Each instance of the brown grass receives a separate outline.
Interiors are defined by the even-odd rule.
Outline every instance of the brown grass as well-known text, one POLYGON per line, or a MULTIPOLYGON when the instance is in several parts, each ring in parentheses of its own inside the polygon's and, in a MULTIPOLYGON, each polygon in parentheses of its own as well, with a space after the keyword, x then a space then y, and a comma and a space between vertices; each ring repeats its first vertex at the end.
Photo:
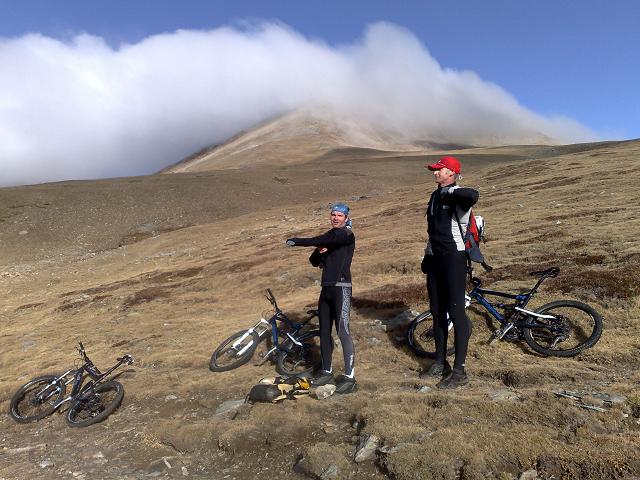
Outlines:
MULTIPOLYGON (((419 269, 426 236, 423 209, 433 185, 418 159, 327 157, 322 163, 267 169, 142 179, 130 184, 124 179, 82 185, 75 183, 0 192, 18 219, 35 197, 54 194, 61 212, 55 218, 65 231, 50 230, 48 208, 38 208, 33 218, 42 235, 3 249, 0 368, 0 406, 6 411, 12 393, 32 376, 71 367, 76 357, 72 344, 80 339, 100 369, 113 364, 115 357, 130 352, 138 361, 119 379, 127 389, 123 405, 105 423, 86 429, 68 429, 59 415, 35 424, 19 425, 6 416, 0 417, 4 441, 0 478, 66 478, 68 470, 103 479, 141 478, 153 472, 151 465, 165 457, 173 467, 160 466, 161 477, 182 478, 181 466, 187 468, 190 478, 302 478, 292 467, 306 458, 308 471, 320 471, 330 462, 341 469, 338 478, 401 479, 512 479, 535 467, 543 478, 616 479, 640 475, 637 435, 640 431, 637 386, 640 381, 640 253, 637 248, 640 196, 631 175, 621 178, 612 192, 596 150, 544 149, 545 160, 516 160, 531 155, 529 147, 513 148, 516 165, 465 162, 465 183, 480 188, 481 199, 476 211, 486 217, 491 241, 482 246, 494 272, 477 272, 487 287, 517 292, 535 283, 529 272, 560 265, 560 277, 546 281, 530 306, 535 307, 560 298, 578 298, 594 306, 605 317, 605 330, 597 346, 572 359, 542 358, 520 343, 487 344, 493 328, 478 310, 468 310, 474 328, 467 359, 471 385, 456 391, 418 393, 418 387, 435 385, 417 374, 431 364, 410 354, 398 332, 379 332, 371 321, 410 307, 422 310, 428 306, 424 278, 419 269), (299 316, 318 299, 320 270, 308 266, 309 249, 284 247, 285 237, 321 233, 327 227, 326 205, 335 198, 348 199, 353 210, 357 248, 353 266, 354 293, 351 331, 356 341, 357 394, 318 401, 309 398, 277 404, 246 407, 230 417, 216 416, 216 409, 226 400, 241 399, 260 378, 275 375, 272 363, 257 365, 257 357, 236 370, 215 374, 206 367, 213 349, 230 334, 253 325, 270 308, 263 289, 272 287, 283 310, 299 316), (120 225, 109 226, 85 212, 122 210, 116 198, 98 208, 77 211, 87 198, 74 196, 91 186, 92 192, 126 190, 127 195, 139 195, 140 212, 125 215, 120 225), (561 389, 626 395, 629 400, 602 413, 582 409, 552 392, 561 389), (114 249, 121 237, 153 219, 161 225, 164 211, 175 226, 181 214, 192 225, 114 249), (360 466, 351 460, 360 436, 376 434, 388 448, 360 466), (104 453, 108 468, 73 454, 79 450, 104 453), (323 171, 354 169, 365 177, 325 177, 323 171), (591 216, 550 218, 566 211, 596 212, 600 207, 601 219, 591 216), (155 206, 145 203, 150 192, 167 192, 170 184, 180 195, 154 198, 155 206), (47 444, 28 454, 10 454, 8 449, 47 444), (74 242, 83 233, 94 254, 88 254, 74 242), (43 457, 55 459, 55 468, 45 471, 37 464, 43 457), (502 401, 494 396, 507 390, 518 397, 502 401), (106 225, 91 233, 86 225, 106 225)), ((637 167, 640 145, 607 145, 625 172, 637 167)), ((2 238, 15 238, 11 222, 0 223, 2 238)), ((334 353, 335 371, 341 372, 342 354, 337 347, 334 353)))

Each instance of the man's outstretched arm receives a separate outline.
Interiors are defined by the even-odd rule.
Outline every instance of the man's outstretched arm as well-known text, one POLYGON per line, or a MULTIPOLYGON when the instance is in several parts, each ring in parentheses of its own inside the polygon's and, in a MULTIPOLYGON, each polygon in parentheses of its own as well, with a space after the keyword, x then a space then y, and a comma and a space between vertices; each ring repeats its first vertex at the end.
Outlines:
POLYGON ((324 234, 316 237, 304 238, 291 238, 287 239, 286 244, 289 246, 308 246, 333 248, 349 244, 349 234, 343 229, 332 229, 324 234))

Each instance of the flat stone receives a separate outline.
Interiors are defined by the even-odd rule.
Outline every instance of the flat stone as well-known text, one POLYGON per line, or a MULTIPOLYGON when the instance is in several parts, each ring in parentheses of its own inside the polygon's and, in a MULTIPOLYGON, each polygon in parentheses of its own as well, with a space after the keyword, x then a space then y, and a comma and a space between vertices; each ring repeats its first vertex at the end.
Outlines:
POLYGON ((410 444, 406 443, 402 443, 402 442, 392 447, 388 445, 384 445, 379 448, 378 451, 385 454, 391 454, 395 453, 403 448, 407 447, 410 444))
POLYGON ((501 389, 497 390, 494 390, 488 393, 489 398, 495 401, 509 401, 518 400, 519 398, 518 394, 508 389, 501 389))
POLYGON ((175 395, 171 394, 165 397, 165 401, 169 401, 176 400, 179 398, 175 395))
POLYGON ((615 404, 623 404, 627 402, 627 397, 622 395, 612 394, 597 392, 591 392, 592 396, 601 400, 608 403, 615 404))
POLYGON ((426 386, 422 386, 417 389, 418 394, 419 393, 428 393, 432 391, 433 390, 432 387, 426 386))
POLYGON ((226 401, 219 405, 215 412, 215 415, 220 416, 224 416, 233 415, 236 411, 238 409, 245 403, 245 399, 237 399, 235 400, 230 400, 226 401))

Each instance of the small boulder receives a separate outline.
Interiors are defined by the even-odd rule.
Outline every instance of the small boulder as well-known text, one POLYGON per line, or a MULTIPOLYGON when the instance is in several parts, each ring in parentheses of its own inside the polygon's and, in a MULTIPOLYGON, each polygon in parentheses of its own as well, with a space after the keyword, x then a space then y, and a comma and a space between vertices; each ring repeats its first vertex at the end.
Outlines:
POLYGON ((376 451, 380 445, 380 440, 377 436, 373 435, 365 435, 360 437, 360 440, 355 452, 354 459, 356 463, 360 463, 365 461, 373 457, 376 451))
POLYGON ((336 385, 330 384, 326 384, 328 385, 324 385, 314 388, 310 394, 314 398, 321 400, 326 399, 334 394, 336 389, 336 385))
POLYGON ((535 480, 539 478, 537 470, 533 469, 531 469, 526 471, 521 474, 518 480, 535 480))

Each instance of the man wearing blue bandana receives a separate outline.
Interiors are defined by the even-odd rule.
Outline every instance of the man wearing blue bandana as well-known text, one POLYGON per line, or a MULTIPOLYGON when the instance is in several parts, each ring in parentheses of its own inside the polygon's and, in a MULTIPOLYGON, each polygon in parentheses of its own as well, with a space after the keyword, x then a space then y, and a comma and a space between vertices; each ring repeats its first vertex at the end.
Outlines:
POLYGON ((318 303, 320 330, 322 370, 317 377, 312 380, 312 385, 336 384, 336 393, 351 393, 357 390, 354 366, 354 348, 349 325, 352 289, 350 268, 355 247, 355 237, 351 229, 351 221, 349 217, 349 207, 343 203, 337 203, 331 207, 330 214, 331 229, 322 235, 310 238, 290 238, 285 242, 289 246, 311 246, 316 247, 309 259, 312 265, 322 269, 322 287, 318 303), (333 375, 332 362, 333 341, 331 331, 334 323, 341 343, 344 357, 345 373, 336 380, 333 375))

